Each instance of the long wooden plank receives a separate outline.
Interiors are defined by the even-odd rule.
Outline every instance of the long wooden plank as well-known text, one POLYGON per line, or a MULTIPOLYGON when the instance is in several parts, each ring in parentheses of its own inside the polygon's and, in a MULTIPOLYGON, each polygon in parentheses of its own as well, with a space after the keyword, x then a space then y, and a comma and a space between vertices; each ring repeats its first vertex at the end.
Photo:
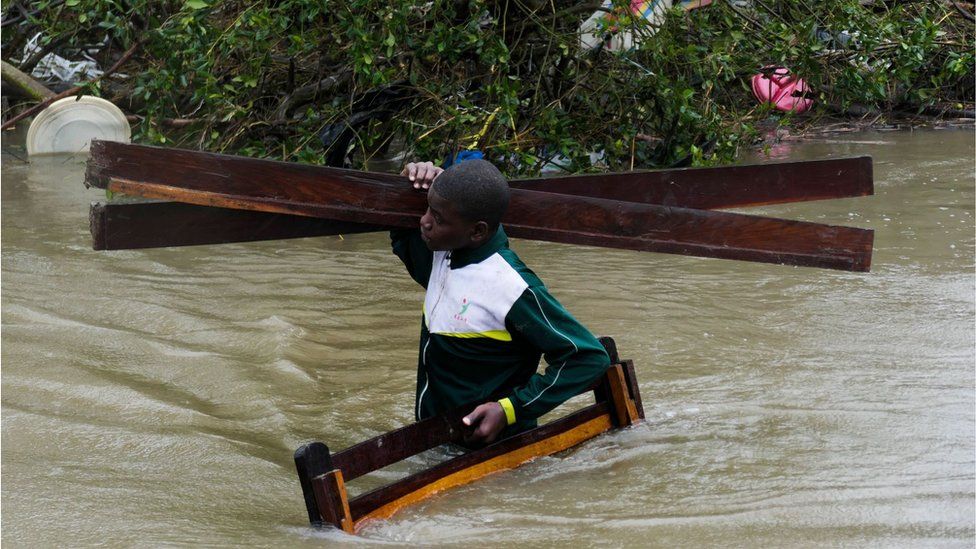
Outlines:
POLYGON ((509 184, 514 188, 526 189, 633 202, 699 209, 719 209, 873 195, 873 170, 871 156, 845 158, 714 167, 629 172, 603 176, 583 175, 521 180, 514 180, 509 184))
POLYGON ((429 496, 439 491, 470 482, 490 473, 514 467, 527 460, 561 451, 608 430, 613 426, 610 416, 610 405, 605 402, 592 405, 558 420, 451 459, 434 467, 358 496, 350 501, 351 514, 358 527, 364 519, 388 517, 404 506, 429 496))
POLYGON ((90 208, 90 226, 93 250, 121 250, 219 244, 352 234, 385 230, 390 227, 344 222, 318 218, 204 206, 168 201, 128 201, 122 202, 92 202, 90 208))
MULTIPOLYGON (((700 209, 717 209, 873 195, 873 171, 871 158, 867 156, 791 162, 779 162, 703 168, 686 168, 606 174, 577 175, 543 178, 517 179, 509 182, 512 188, 650 204, 700 209)), ((168 148, 101 142, 95 142, 92 149, 92 156, 109 155, 115 163, 125 162, 128 156, 141 159, 150 154, 159 165, 166 166, 170 159, 182 164, 189 153, 204 159, 216 160, 221 164, 255 159, 168 148)), ((328 176, 339 178, 353 177, 363 180, 396 181, 398 176, 318 166, 315 171, 322 177, 328 176)), ((199 173, 191 174, 195 177, 214 175, 223 178, 234 173, 219 174, 204 160, 199 173)), ((140 172, 128 172, 132 176, 140 172)))
POLYGON ((90 224, 94 250, 109 250, 214 244, 268 240, 361 233, 382 230, 386 227, 324 219, 263 212, 219 208, 172 202, 129 202, 111 203, 93 202, 90 211, 90 224))
MULTIPOLYGON (((870 156, 813 161, 775 163, 709 168, 690 168, 614 174, 573 176, 541 179, 514 180, 509 183, 515 188, 702 209, 709 209, 869 195, 873 193, 872 165, 870 156)), ((310 222, 307 218, 282 214, 271 215, 240 210, 210 208, 174 202, 146 203, 94 203, 91 210, 93 247, 98 250, 111 250, 223 243, 347 234, 384 229, 376 226, 364 227, 329 221, 310 222)), ((160 156, 170 154, 171 149, 155 149, 160 156)))
MULTIPOLYGON (((463 431, 460 422, 461 413, 455 413, 425 419, 359 443, 333 455, 332 462, 336 468, 342 469, 346 481, 350 481, 363 475, 382 468, 422 452, 446 443, 460 441, 463 431)), ((470 412, 474 406, 469 406, 465 411, 470 412)))
MULTIPOLYGON (((873 231, 769 218, 513 189, 510 207, 504 222, 511 236, 559 242, 637 250, 862 271, 869 270, 873 231)), ((155 148, 95 142, 85 183, 127 195, 179 201, 193 204, 325 218, 342 221, 415 228, 426 207, 426 196, 405 185, 401 176, 337 170, 297 164, 185 151, 180 154, 155 155, 155 148)))

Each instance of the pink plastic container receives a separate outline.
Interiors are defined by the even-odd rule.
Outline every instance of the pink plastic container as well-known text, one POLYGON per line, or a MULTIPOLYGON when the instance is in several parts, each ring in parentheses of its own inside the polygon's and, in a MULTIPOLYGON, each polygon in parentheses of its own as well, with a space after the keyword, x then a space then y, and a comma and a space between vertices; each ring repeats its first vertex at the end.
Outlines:
POLYGON ((803 79, 794 77, 785 67, 765 67, 762 72, 753 76, 751 83, 754 95, 760 103, 771 104, 779 111, 801 113, 809 109, 813 105, 813 100, 806 97, 808 87, 803 79))

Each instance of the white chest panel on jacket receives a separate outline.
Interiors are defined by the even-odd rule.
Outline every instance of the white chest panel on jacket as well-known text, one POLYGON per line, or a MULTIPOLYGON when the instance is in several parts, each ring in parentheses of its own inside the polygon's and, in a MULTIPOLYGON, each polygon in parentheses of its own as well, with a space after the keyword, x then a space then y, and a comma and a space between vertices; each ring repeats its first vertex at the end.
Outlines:
POLYGON ((497 252, 481 262, 454 269, 450 269, 450 252, 434 252, 432 269, 425 298, 424 311, 425 321, 429 332, 454 337, 485 337, 506 341, 512 340, 505 326, 505 319, 512 307, 528 286, 521 276, 497 252))

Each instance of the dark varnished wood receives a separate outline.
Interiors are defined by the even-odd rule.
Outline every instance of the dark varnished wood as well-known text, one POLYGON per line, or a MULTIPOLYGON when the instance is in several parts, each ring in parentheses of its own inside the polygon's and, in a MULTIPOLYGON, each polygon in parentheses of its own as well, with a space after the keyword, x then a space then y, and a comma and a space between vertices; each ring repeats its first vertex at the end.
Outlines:
POLYGON ((507 217, 506 231, 519 237, 604 247, 718 258, 861 271, 869 270, 874 231, 853 228, 730 213, 620 202, 584 197, 567 200, 562 196, 533 192, 534 196, 526 196, 518 214, 507 217), (531 220, 542 218, 552 220, 545 225, 533 224, 531 220))
POLYGON ((505 439, 480 449, 464 454, 385 486, 373 490, 352 499, 349 503, 352 515, 355 521, 378 508, 451 474, 492 458, 512 451, 533 442, 537 442, 569 430, 599 416, 610 413, 610 405, 604 402, 592 405, 553 422, 505 439))
POLYGON ((354 533, 354 521, 351 515, 348 497, 342 473, 340 469, 334 469, 312 478, 312 485, 315 498, 323 522, 334 525, 348 533, 354 533))
POLYGON ((513 188, 542 191, 695 209, 717 209, 873 195, 873 170, 871 156, 792 162, 628 172, 604 176, 581 175, 529 180, 515 180, 510 183, 513 188))
POLYGON ((608 336, 598 337, 599 343, 603 346, 608 355, 611 364, 616 364, 620 362, 619 353, 614 339, 608 336))
POLYGON ((445 415, 427 419, 376 437, 331 456, 323 443, 306 444, 296 452, 296 462, 310 518, 315 525, 318 520, 351 532, 353 523, 390 515, 403 506, 420 500, 440 490, 467 483, 488 474, 516 466, 532 458, 561 451, 614 427, 630 425, 643 415, 633 374, 631 361, 618 361, 614 339, 605 336, 599 340, 614 361, 602 378, 606 391, 596 403, 549 423, 477 449, 349 500, 343 482, 379 469, 443 443, 461 440, 463 428, 459 419, 478 403, 463 406, 445 415), (615 421, 611 417, 615 410, 624 410, 615 421), (312 488, 306 491, 306 479, 312 488))
POLYGON ((623 367, 630 398, 633 399, 640 419, 645 419, 641 396, 636 376, 635 367, 632 360, 625 360, 621 362, 623 367))
POLYGON ((89 215, 93 250, 120 250, 217 244, 353 234, 386 230, 390 227, 360 224, 285 214, 280 214, 204 206, 168 201, 128 201, 124 202, 92 202, 89 215))
POLYGON ((383 227, 324 219, 253 211, 218 208, 173 202, 131 202, 113 203, 93 202, 90 211, 90 222, 94 250, 136 249, 169 246, 182 246, 268 240, 361 233, 384 229, 383 227))
POLYGON ((313 484, 313 479, 334 469, 328 448, 323 442, 313 442, 304 445, 297 449, 294 455, 294 459, 310 523, 316 525, 322 525, 322 516, 316 501, 313 484))
POLYGON ((372 471, 377 470, 419 453, 449 442, 459 442, 464 434, 460 418, 473 410, 474 406, 467 406, 448 414, 428 418, 362 442, 348 448, 332 456, 333 464, 338 468, 342 469, 346 480, 350 481, 372 471))
MULTIPOLYGON (((510 180, 511 188, 696 209, 717 209, 873 195, 873 171, 871 157, 858 157, 788 162, 780 162, 701 168, 689 168, 522 179, 510 180)), ((178 165, 186 163, 186 155, 194 155, 203 161, 194 177, 213 175, 224 178, 233 177, 235 170, 214 173, 226 162, 270 162, 247 158, 178 149, 104 142, 94 142, 92 151, 93 166, 109 167, 95 156, 106 156, 110 163, 141 162, 150 154, 158 165, 167 166, 171 160, 178 165)), ((403 177, 318 166, 314 169, 320 177, 331 176, 342 179, 354 174, 359 178, 401 182, 403 177)), ((128 178, 140 179, 137 172, 129 171, 128 178)), ((279 165, 295 165, 291 163, 275 162, 279 165)))
MULTIPOLYGON (((518 180, 509 182, 513 188, 703 209, 708 209, 859 196, 873 194, 872 166, 870 156, 812 161, 773 163, 711 168, 694 168, 518 180)), ((354 228, 347 224, 326 221, 312 222, 302 216, 257 214, 243 210, 204 207, 179 203, 153 202, 139 205, 111 203, 92 205, 92 231, 94 248, 109 250, 224 243, 356 233, 383 229, 379 226, 354 228), (213 220, 207 220, 208 211, 213 213, 213 220), (194 230, 197 225, 207 230, 194 230)), ((114 153, 117 160, 129 151, 140 151, 139 146, 119 152, 116 148, 96 145, 93 154, 114 153)), ((184 151, 161 148, 151 148, 156 156, 178 155, 184 151)))
MULTIPOLYGON (((180 201, 192 204, 288 214, 397 227, 416 227, 426 207, 426 196, 404 184, 403 177, 203 153, 95 142, 85 183, 128 195, 180 201)), ((753 216, 513 189, 511 204, 504 222, 508 233, 515 237, 636 250, 862 271, 869 270, 873 231, 753 216)))

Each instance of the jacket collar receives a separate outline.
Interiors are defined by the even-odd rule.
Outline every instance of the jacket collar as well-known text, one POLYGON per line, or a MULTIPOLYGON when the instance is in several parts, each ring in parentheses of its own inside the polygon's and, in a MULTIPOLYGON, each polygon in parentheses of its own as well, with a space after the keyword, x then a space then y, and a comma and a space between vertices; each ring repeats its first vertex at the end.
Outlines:
POLYGON ((450 266, 451 269, 457 269, 472 264, 479 263, 500 250, 508 247, 508 238, 501 225, 498 228, 490 239, 478 248, 453 250, 451 253, 450 266))

